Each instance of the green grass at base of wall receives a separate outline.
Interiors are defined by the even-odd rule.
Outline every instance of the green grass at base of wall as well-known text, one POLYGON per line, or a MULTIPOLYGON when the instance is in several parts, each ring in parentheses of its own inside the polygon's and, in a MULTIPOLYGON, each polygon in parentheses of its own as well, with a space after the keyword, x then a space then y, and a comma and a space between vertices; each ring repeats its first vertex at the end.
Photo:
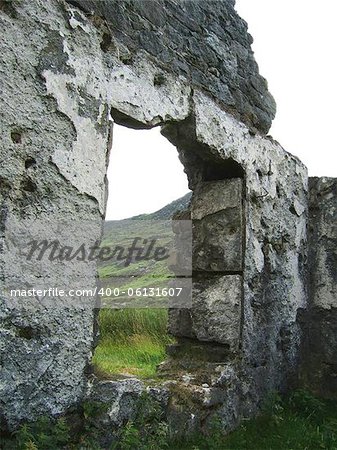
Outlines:
POLYGON ((151 448, 158 450, 170 449, 179 450, 317 450, 321 449, 332 450, 337 450, 337 402, 318 399, 305 390, 298 390, 283 398, 276 394, 270 397, 261 415, 254 419, 243 421, 240 427, 226 436, 222 432, 219 419, 214 418, 206 435, 199 435, 189 436, 185 439, 175 440, 170 439, 170 434, 164 422, 151 424, 134 421, 128 423, 121 435, 121 442, 116 448, 120 450, 147 450, 151 448))
POLYGON ((98 346, 95 351, 93 362, 98 374, 102 374, 106 376, 118 374, 133 375, 140 377, 150 377, 155 375, 157 365, 165 359, 165 354, 166 346, 174 341, 167 333, 167 324, 168 312, 164 309, 134 309, 133 308, 120 310, 102 309, 100 313, 99 320, 101 339, 98 346))
POLYGON ((135 335, 122 342, 117 342, 110 339, 103 339, 94 354, 93 362, 97 369, 98 373, 108 376, 112 374, 134 375, 140 378, 144 378, 155 376, 157 365, 165 359, 165 345, 161 342, 159 342, 146 335, 135 335))
POLYGON ((137 415, 134 421, 129 421, 120 431, 118 443, 102 447, 98 444, 100 429, 88 426, 95 417, 95 407, 82 407, 85 411, 86 427, 78 434, 72 432, 73 420, 61 417, 57 421, 44 418, 40 418, 36 423, 24 424, 11 436, 0 436, 0 447, 9 450, 158 450, 263 450, 337 450, 337 402, 319 399, 303 389, 292 393, 285 398, 275 395, 271 398, 261 415, 254 419, 243 421, 240 427, 225 437, 222 432, 218 421, 214 420, 206 435, 199 435, 189 436, 182 440, 172 440, 167 424, 155 410, 150 415, 148 406, 142 398, 142 404, 148 414, 144 420, 144 414, 137 415))

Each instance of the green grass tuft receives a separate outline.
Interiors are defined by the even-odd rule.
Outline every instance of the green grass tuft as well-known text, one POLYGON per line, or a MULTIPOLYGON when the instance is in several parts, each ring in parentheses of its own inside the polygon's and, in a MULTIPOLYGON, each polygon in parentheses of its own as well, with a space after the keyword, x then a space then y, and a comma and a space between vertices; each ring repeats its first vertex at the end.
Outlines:
POLYGON ((171 337, 167 333, 167 320, 168 314, 167 310, 159 309, 126 309, 120 310, 102 309, 99 317, 101 337, 101 341, 96 349, 93 361, 98 373, 108 374, 125 374, 134 375, 140 377, 150 377, 155 375, 157 365, 165 359, 165 350, 167 345, 173 342, 171 337))

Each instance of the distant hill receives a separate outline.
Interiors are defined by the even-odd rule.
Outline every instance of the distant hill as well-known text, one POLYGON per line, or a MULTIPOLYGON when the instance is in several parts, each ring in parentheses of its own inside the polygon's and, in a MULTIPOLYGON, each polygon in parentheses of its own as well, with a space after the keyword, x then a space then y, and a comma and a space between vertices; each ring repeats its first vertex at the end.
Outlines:
POLYGON ((128 218, 117 220, 106 220, 104 224, 104 229, 103 240, 108 234, 112 227, 115 228, 119 226, 124 227, 126 222, 128 222, 131 220, 167 220, 171 218, 176 211, 188 209, 189 204, 192 196, 192 192, 189 192, 182 197, 168 204, 162 208, 152 213, 142 214, 128 218))
MULTIPOLYGON (((116 248, 116 247, 128 249, 135 237, 150 242, 155 239, 158 247, 170 249, 173 243, 173 231, 170 219, 176 211, 188 209, 192 193, 190 192, 184 196, 174 201, 155 212, 150 214, 144 214, 121 220, 110 220, 104 222, 104 230, 101 245, 103 247, 116 248)), ((128 291, 129 288, 136 289, 152 287, 167 287, 172 275, 168 266, 169 260, 157 261, 152 259, 144 261, 140 260, 132 259, 129 265, 125 266, 125 258, 120 260, 112 259, 106 259, 98 261, 98 266, 99 278, 104 285, 113 288, 118 288, 122 291, 128 291)), ((140 299, 122 295, 121 297, 113 298, 103 298, 102 301, 104 305, 112 304, 116 307, 124 307, 131 304, 139 304, 140 299)), ((154 304, 153 301, 157 302, 167 301, 167 298, 162 299, 156 296, 149 304, 154 304)))
POLYGON ((137 220, 141 220, 145 219, 148 220, 152 219, 161 220, 166 220, 171 218, 176 211, 187 209, 191 200, 192 192, 188 192, 187 194, 180 198, 172 202, 155 212, 148 214, 142 214, 131 218, 137 220))

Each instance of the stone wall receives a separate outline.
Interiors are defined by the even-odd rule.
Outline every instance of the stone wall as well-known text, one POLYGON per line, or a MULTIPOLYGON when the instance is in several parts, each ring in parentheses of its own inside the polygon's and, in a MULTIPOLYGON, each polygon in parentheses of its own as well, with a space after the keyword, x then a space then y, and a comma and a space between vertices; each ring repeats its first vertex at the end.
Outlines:
MULTIPOLYGON (((102 24, 103 33, 101 47, 106 54, 106 60, 109 65, 109 55, 117 51, 121 60, 128 64, 132 65, 135 57, 141 52, 154 61, 157 67, 178 76, 183 76, 191 86, 201 89, 209 94, 229 112, 255 130, 267 132, 275 115, 275 103, 268 91, 266 80, 260 75, 251 48, 252 38, 247 32, 247 24, 236 13, 233 0, 214 0, 202 1, 189 0, 177 1, 151 0, 151 8, 147 1, 78 0, 69 2, 80 7, 94 20, 102 24)), ((159 86, 163 81, 159 71, 154 81, 159 86)))
MULTIPOLYGON (((134 128, 149 128, 160 125, 163 133, 177 148, 193 191, 192 207, 195 235, 194 295, 191 310, 171 317, 171 331, 180 338, 178 345, 169 349, 168 361, 160 369, 172 382, 156 387, 158 396, 163 395, 167 420, 177 429, 186 423, 185 433, 196 428, 217 412, 225 430, 234 427, 240 419, 255 414, 270 391, 287 389, 298 372, 302 334, 298 318, 307 306, 307 256, 308 192, 306 167, 263 132, 267 131, 274 113, 274 105, 253 59, 245 24, 235 13, 232 1, 185 2, 155 2, 154 13, 141 2, 118 1, 114 2, 18 0, 0 3, 0 18, 2 29, 1 58, 7 76, 1 75, 1 188, 1 308, 0 323, 1 345, 1 419, 11 430, 24 420, 33 420, 41 415, 59 415, 78 405, 85 397, 105 396, 110 412, 102 421, 120 428, 132 414, 132 408, 124 408, 146 388, 138 381, 93 382, 88 373, 95 334, 94 302, 40 309, 15 308, 6 291, 8 281, 27 286, 46 279, 58 283, 71 282, 72 277, 89 288, 96 288, 95 269, 92 265, 75 264, 65 270, 64 264, 41 266, 26 263, 21 254, 10 251, 12 224, 23 224, 40 223, 40 234, 53 235, 54 224, 79 222, 78 240, 99 241, 107 194, 106 171, 112 140, 110 114, 117 123, 134 128)), ((326 312, 331 300, 322 300, 317 281, 312 300, 326 312)), ((322 253, 332 240, 322 240, 322 253)), ((321 222, 328 213, 323 209, 321 222)), ((325 201, 333 201, 329 193, 325 201)))
POLYGON ((298 159, 286 152, 278 143, 267 137, 252 136, 247 127, 233 118, 200 92, 193 92, 194 118, 190 123, 164 127, 163 132, 178 148, 196 196, 203 180, 211 178, 235 178, 244 175, 243 209, 244 213, 243 266, 242 271, 243 289, 240 338, 238 344, 239 351, 231 354, 226 360, 223 374, 213 385, 225 389, 222 412, 227 423, 235 423, 235 417, 252 414, 268 392, 287 388, 297 372, 301 331, 297 319, 298 311, 306 307, 306 277, 304 263, 306 259, 307 245, 306 225, 307 221, 307 172, 305 167, 298 159))
POLYGON ((309 291, 309 302, 308 309, 300 316, 303 327, 304 338, 301 375, 305 384, 315 392, 328 398, 337 397, 337 206, 336 202, 337 190, 337 178, 309 178, 309 242, 308 269, 309 281, 308 285, 309 291))
MULTIPOLYGON (((90 362, 93 337, 94 317, 92 308, 86 309, 86 313, 55 303, 47 309, 26 302, 18 305, 3 291, 8 287, 23 288, 38 284, 41 276, 49 286, 59 286, 65 284, 69 275, 61 268, 26 265, 22 255, 11 252, 9 232, 15 222, 21 223, 23 228, 34 221, 42 225, 41 237, 55 236, 51 229, 62 221, 93 222, 92 239, 99 238, 105 198, 105 167, 109 141, 108 111, 95 102, 83 102, 81 112, 72 97, 75 84, 71 84, 72 70, 66 63, 67 57, 63 47, 65 36, 70 32, 64 17, 65 11, 60 3, 35 1, 31 2, 1 2, 0 19, 3 38, 1 42, 1 106, 0 194, 1 214, 1 250, 0 339, 1 345, 0 406, 2 419, 10 427, 22 420, 30 420, 43 413, 60 414, 67 407, 80 401, 86 388, 85 372, 90 362), (53 91, 57 89, 53 76, 62 71, 60 83, 69 94, 58 97, 53 91)), ((95 270, 92 266, 84 272, 87 287, 96 285, 95 270)), ((82 81, 83 99, 89 99, 83 93, 91 82, 82 81)), ((82 230, 82 238, 88 236, 82 230)))

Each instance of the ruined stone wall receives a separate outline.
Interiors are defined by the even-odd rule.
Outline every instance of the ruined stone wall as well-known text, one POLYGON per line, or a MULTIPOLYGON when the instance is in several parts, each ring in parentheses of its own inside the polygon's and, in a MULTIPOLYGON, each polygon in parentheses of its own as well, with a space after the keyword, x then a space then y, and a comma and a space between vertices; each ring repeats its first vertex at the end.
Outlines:
POLYGON ((190 88, 171 76, 160 89, 152 83, 158 68, 140 57, 132 67, 121 62, 116 54, 110 56, 114 66, 107 65, 101 47, 103 33, 77 9, 61 1, 34 1, 1 2, 0 18, 3 34, 1 42, 1 59, 3 70, 1 74, 1 164, 0 168, 1 196, 1 369, 0 396, 1 416, 4 426, 13 427, 23 420, 32 420, 43 414, 58 415, 82 400, 86 391, 87 369, 91 359, 94 337, 94 315, 92 304, 76 306, 59 304, 57 298, 48 308, 16 303, 8 295, 8 288, 29 287, 43 283, 48 286, 71 285, 72 275, 81 286, 89 289, 96 287, 96 270, 91 266, 79 265, 66 270, 63 264, 43 267, 26 263, 24 255, 11 251, 11 237, 9 232, 16 223, 27 229, 35 220, 44 238, 55 238, 55 227, 63 223, 70 224, 75 221, 79 226, 78 238, 88 244, 99 240, 107 193, 106 174, 111 137, 110 108, 130 113, 132 119, 149 125, 156 124, 166 118, 181 120, 188 117, 190 88))
MULTIPOLYGON (((54 222, 74 220, 91 223, 90 230, 80 228, 79 239, 98 240, 106 201, 106 170, 112 137, 109 112, 117 123, 138 128, 161 125, 163 134, 176 145, 193 190, 192 215, 201 227, 218 230, 219 238, 211 242, 210 260, 196 259, 194 300, 187 327, 182 330, 178 318, 173 323, 176 335, 187 339, 197 352, 202 348, 210 355, 209 369, 187 380, 176 375, 173 386, 180 384, 193 401, 183 405, 167 398, 176 396, 176 390, 163 385, 154 391, 162 400, 173 427, 185 425, 192 430, 217 411, 225 429, 235 426, 241 418, 255 413, 269 391, 286 388, 297 373, 301 335, 297 312, 306 308, 307 194, 307 170, 300 161, 263 133, 267 131, 274 113, 274 105, 253 59, 245 24, 235 13, 232 1, 186 2, 155 2, 153 12, 141 2, 118 1, 114 2, 19 0, 1 3, 0 18, 2 28, 1 57, 6 74, 2 78, 1 115, 1 240, 1 282, 3 288, 7 279, 28 284, 39 278, 39 270, 56 283, 80 273, 86 280, 86 287, 95 287, 95 269, 91 266, 74 265, 69 273, 62 266, 34 267, 7 251, 6 242, 11 223, 25 219, 41 221, 52 235, 54 222), (217 242, 229 247, 228 260, 218 266, 211 259, 217 242), (220 228, 215 227, 213 215, 219 218, 220 228), (215 209, 208 209, 210 197, 215 209), (228 195, 229 185, 235 195, 228 195)), ((89 383, 86 371, 90 362, 94 337, 94 312, 86 304, 80 308, 54 308, 33 313, 13 307, 9 298, 2 291, 0 325, 2 358, 0 407, 3 421, 12 429, 22 420, 31 420, 43 414, 58 415, 80 402, 84 397, 105 399, 110 411, 103 421, 108 428, 121 426, 132 414, 129 399, 136 398, 144 388, 139 381, 89 383)), ((185 360, 184 345, 179 358, 185 360)))
MULTIPOLYGON (((101 48, 106 55, 106 60, 109 65, 109 54, 117 52, 120 60, 132 66, 135 57, 141 52, 154 61, 158 69, 163 69, 177 76, 183 76, 191 86, 201 89, 209 94, 229 112, 255 130, 267 132, 275 115, 275 103, 267 88, 266 80, 260 75, 251 48, 252 38, 247 32, 247 23, 236 14, 233 0, 185 0, 181 1, 151 0, 151 7, 147 1, 78 0, 69 2, 82 8, 96 23, 100 23, 104 32, 102 36, 101 48)), ((159 86, 163 81, 158 73, 154 81, 159 86)))
POLYGON ((309 238, 308 277, 309 301, 308 308, 301 316, 304 336, 301 373, 304 384, 318 394, 329 398, 337 396, 337 204, 336 200, 337 194, 337 178, 327 178, 309 178, 309 238))
MULTIPOLYGON (((63 78, 60 82, 66 93, 78 88, 70 83, 73 71, 66 63, 67 57, 64 48, 65 37, 71 30, 66 24, 62 7, 52 2, 1 2, 0 17, 2 33, 1 48, 1 148, 0 153, 1 255, 0 338, 1 354, 0 399, 1 418, 8 427, 24 419, 33 419, 44 412, 55 414, 63 412, 66 407, 81 400, 86 386, 85 372, 91 358, 94 319, 93 310, 80 311, 65 308, 56 301, 49 309, 33 307, 30 302, 14 304, 4 291, 8 287, 22 288, 37 284, 39 275, 50 286, 65 284, 68 276, 63 269, 33 267, 24 263, 23 256, 13 254, 9 247, 8 229, 16 221, 25 227, 28 222, 41 222, 53 237, 52 227, 62 221, 90 222, 99 224, 104 208, 105 187, 104 183, 105 165, 108 149, 108 110, 94 102, 82 103, 81 114, 70 97, 54 95, 53 75, 62 72, 63 78)), ((87 287, 95 285, 95 273, 93 268, 85 271, 87 287)), ((100 225, 92 230, 93 239, 100 236, 100 225)), ((82 89, 90 85, 83 81, 82 89)))
MULTIPOLYGON (((215 385, 225 388, 223 413, 228 423, 234 423, 239 410, 240 415, 251 414, 268 391, 286 388, 291 379, 296 376, 298 363, 301 333, 297 318, 298 311, 306 307, 306 285, 304 262, 306 258, 307 240, 306 234, 307 214, 307 170, 299 160, 285 151, 278 143, 269 138, 251 135, 247 127, 238 122, 200 93, 195 92, 193 98, 194 103, 195 125, 194 131, 197 143, 193 141, 189 128, 183 123, 175 133, 169 126, 163 130, 181 150, 182 158, 186 165, 188 173, 193 171, 191 184, 197 194, 209 173, 227 178, 233 175, 237 177, 239 172, 233 161, 237 162, 244 171, 243 209, 244 213, 243 262, 241 269, 236 267, 237 275, 242 276, 241 331, 238 349, 232 355, 215 385), (206 161, 207 167, 211 167, 210 172, 204 169, 202 161, 206 161), (214 167, 222 169, 218 172, 214 167)), ((233 267, 226 271, 230 277, 233 267)))

